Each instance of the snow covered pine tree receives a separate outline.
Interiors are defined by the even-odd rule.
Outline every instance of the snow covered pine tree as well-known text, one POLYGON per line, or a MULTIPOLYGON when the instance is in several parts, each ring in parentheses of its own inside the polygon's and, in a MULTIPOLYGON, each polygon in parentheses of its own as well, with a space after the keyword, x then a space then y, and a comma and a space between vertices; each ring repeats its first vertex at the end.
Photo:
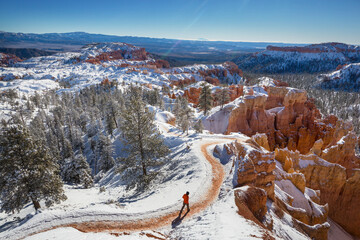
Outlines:
POLYGON ((223 88, 215 92, 215 98, 219 106, 220 104, 221 108, 222 110, 224 105, 225 104, 230 101, 230 97, 229 90, 228 88, 223 88))
POLYGON ((192 126, 194 118, 194 114, 193 110, 189 107, 187 99, 182 97, 177 98, 180 99, 180 107, 178 111, 176 112, 176 116, 177 124, 179 125, 183 132, 185 132, 186 131, 188 135, 188 131, 191 126, 192 126))
POLYGON ((133 184, 140 186, 146 187, 149 183, 157 174, 155 171, 149 172, 147 168, 152 167, 159 166, 161 163, 160 159, 168 154, 169 150, 161 138, 159 133, 154 124, 154 114, 148 111, 148 109, 142 99, 142 93, 141 88, 131 87, 125 109, 121 114, 122 119, 119 127, 123 134, 124 138, 120 139, 125 145, 125 150, 128 154, 127 157, 119 159, 120 165, 118 172, 125 172, 124 176, 128 177, 131 176, 137 176, 139 181, 133 181, 133 184))
POLYGON ((199 99, 199 108, 204 111, 204 115, 207 115, 208 111, 211 109, 213 98, 211 94, 211 90, 208 84, 204 82, 202 85, 202 88, 199 99))
POLYGON ((15 125, 3 128, 0 135, 0 198, 1 210, 7 212, 11 212, 15 210, 19 211, 31 200, 36 210, 40 208, 40 200, 44 199, 47 206, 48 206, 66 199, 63 189, 63 183, 59 175, 59 167, 50 157, 46 148, 42 145, 40 141, 34 141, 31 137, 28 130, 24 127, 20 125, 15 125))

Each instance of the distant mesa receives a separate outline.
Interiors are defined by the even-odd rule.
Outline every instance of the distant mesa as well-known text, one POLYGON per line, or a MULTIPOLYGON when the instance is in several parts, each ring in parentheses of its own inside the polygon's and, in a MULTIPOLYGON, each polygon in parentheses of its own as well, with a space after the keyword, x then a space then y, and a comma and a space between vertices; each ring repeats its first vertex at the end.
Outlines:
POLYGON ((329 43, 313 44, 305 46, 274 46, 270 45, 266 47, 266 50, 258 52, 246 57, 241 57, 233 60, 241 69, 254 72, 265 73, 314 73, 325 72, 335 70, 337 66, 356 62, 360 62, 360 46, 350 45, 342 43, 331 42, 329 43))

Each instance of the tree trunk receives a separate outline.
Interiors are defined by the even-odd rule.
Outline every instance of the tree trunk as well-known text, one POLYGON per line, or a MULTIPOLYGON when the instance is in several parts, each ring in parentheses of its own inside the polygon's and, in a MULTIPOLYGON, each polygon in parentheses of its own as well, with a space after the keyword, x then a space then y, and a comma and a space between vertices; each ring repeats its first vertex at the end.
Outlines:
POLYGON ((143 171, 143 175, 146 176, 147 174, 146 166, 144 162, 142 163, 143 171))
POLYGON ((40 208, 41 208, 39 201, 35 200, 37 199, 31 198, 32 202, 36 211, 37 210, 40 208))
POLYGON ((147 174, 145 160, 143 145, 143 139, 141 133, 141 127, 143 126, 140 126, 140 120, 141 118, 139 112, 137 114, 138 120, 137 118, 137 123, 138 139, 140 146, 141 162, 142 163, 143 175, 146 176, 147 174))
MULTIPOLYGON (((142 164, 143 174, 145 177, 147 174, 145 160, 143 149, 142 141, 140 141, 140 146, 141 160, 142 164)), ((140 138, 140 135, 139 136, 140 138)))

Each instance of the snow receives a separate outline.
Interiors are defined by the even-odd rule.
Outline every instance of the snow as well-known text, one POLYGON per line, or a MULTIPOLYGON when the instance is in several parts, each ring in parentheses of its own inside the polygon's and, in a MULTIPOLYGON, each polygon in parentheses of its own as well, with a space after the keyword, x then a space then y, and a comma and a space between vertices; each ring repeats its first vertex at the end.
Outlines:
POLYGON ((292 218, 287 212, 284 212, 284 214, 281 219, 275 212, 276 207, 274 202, 273 202, 269 200, 267 202, 268 213, 272 216, 273 224, 273 231, 277 236, 281 236, 280 240, 281 239, 292 240, 296 239, 297 240, 307 240, 310 238, 309 237, 298 231, 293 227, 294 225, 292 218))
POLYGON ((205 117, 202 119, 205 130, 206 129, 212 132, 217 133, 225 133, 227 129, 230 115, 233 108, 234 107, 230 104, 226 104, 220 111, 220 106, 218 106, 210 110, 209 116, 205 117))
POLYGON ((32 80, 28 80, 24 81, 23 79, 17 79, 17 80, 6 82, 0 81, 0 88, 5 89, 12 89, 19 90, 19 92, 29 94, 27 93, 32 93, 35 91, 40 91, 44 90, 57 89, 59 88, 59 84, 50 79, 32 80))
POLYGON ((233 190, 224 190, 222 197, 206 210, 195 217, 183 223, 175 228, 172 236, 184 239, 195 239, 199 240, 208 239, 257 239, 262 238, 264 231, 261 227, 239 215, 237 212, 237 207, 234 200, 234 194, 233 190))
POLYGON ((321 88, 328 89, 342 90, 354 92, 359 92, 360 90, 359 86, 360 82, 360 63, 352 63, 344 66, 338 70, 332 72, 327 74, 323 74, 319 76, 318 77, 318 84, 317 86, 321 88))
POLYGON ((53 240, 73 239, 82 240, 143 240, 154 239, 154 237, 149 237, 144 234, 149 233, 154 236, 160 235, 159 238, 163 239, 163 236, 153 232, 147 231, 135 234, 130 235, 126 234, 118 235, 107 233, 86 233, 82 232, 70 227, 65 227, 63 228, 59 228, 40 233, 29 237, 26 237, 25 240, 42 240, 40 239, 53 240))
POLYGON ((304 209, 308 215, 311 215, 312 211, 312 207, 310 205, 308 200, 304 194, 289 180, 283 180, 279 181, 275 181, 276 186, 289 195, 293 197, 293 202, 292 206, 295 208, 297 208, 304 209))
POLYGON ((328 232, 328 240, 340 240, 338 239, 345 240, 354 240, 355 238, 348 233, 340 226, 331 219, 329 218, 326 220, 329 222, 330 226, 330 228, 328 232))
MULTIPOLYGON (((321 158, 316 155, 315 154, 316 159, 315 161, 313 160, 309 160, 301 158, 299 160, 299 167, 301 168, 305 168, 310 165, 319 165, 329 167, 336 165, 341 168, 345 169, 344 167, 338 164, 331 163, 321 158)), ((327 152, 329 150, 325 148, 323 152, 327 152)))
MULTIPOLYGON (((109 170, 95 186, 89 189, 83 189, 77 186, 65 185, 64 189, 68 199, 49 208, 44 207, 34 214, 33 206, 29 204, 19 213, 10 214, 0 213, 0 239, 15 239, 21 238, 32 239, 154 239, 145 235, 148 233, 163 239, 164 235, 152 231, 133 232, 128 235, 112 235, 107 232, 97 233, 84 233, 70 227, 61 227, 44 232, 40 232, 64 224, 93 221, 135 221, 147 218, 154 218, 180 210, 182 203, 181 195, 189 190, 191 202, 201 202, 211 186, 213 176, 211 166, 201 151, 201 145, 218 141, 222 141, 216 147, 218 154, 214 154, 223 165, 226 175, 216 201, 205 210, 173 225, 164 227, 158 230, 173 238, 186 239, 260 239, 268 231, 239 215, 234 200, 234 186, 236 181, 238 164, 232 165, 237 156, 229 155, 224 144, 232 142, 236 138, 245 140, 250 138, 239 133, 228 135, 222 135, 226 130, 231 111, 248 98, 262 97, 266 100, 267 94, 263 86, 273 86, 273 79, 264 78, 258 86, 244 87, 245 92, 253 91, 254 96, 241 97, 225 105, 221 110, 219 106, 212 109, 207 117, 196 111, 196 116, 202 119, 205 128, 216 134, 210 134, 207 130, 202 134, 196 134, 191 129, 188 136, 167 123, 175 117, 172 113, 148 106, 149 110, 155 113, 156 123, 166 144, 172 150, 169 158, 151 188, 141 193, 126 189, 127 184, 114 169, 109 170), (106 191, 99 190, 102 186, 106 191)), ((25 96, 51 89, 57 90, 57 93, 78 91, 91 85, 101 83, 105 78, 120 83, 131 84, 152 84, 155 89, 165 85, 169 86, 171 82, 193 77, 197 81, 188 87, 200 87, 202 78, 196 71, 214 69, 227 69, 222 65, 196 65, 163 70, 165 75, 148 68, 148 74, 131 70, 131 67, 119 67, 122 62, 133 66, 147 63, 154 60, 136 61, 121 59, 99 65, 82 62, 73 62, 75 58, 85 59, 106 52, 117 50, 131 51, 139 48, 120 43, 91 45, 76 53, 62 53, 51 56, 34 58, 15 64, 14 67, 0 68, 0 74, 3 78, 0 82, 1 90, 15 89, 25 96)), ((318 195, 314 190, 306 188, 304 194, 300 191, 288 180, 276 181, 275 194, 285 202, 293 198, 293 207, 319 215, 322 211, 322 207, 308 200, 318 195)), ((274 221, 274 233, 279 237, 286 239, 309 239, 294 228, 291 216, 286 213, 281 220, 275 213, 274 202, 268 201, 268 214, 274 221)), ((122 156, 122 143, 116 138, 121 134, 115 130, 113 141, 115 149, 114 157, 122 156)), ((336 224, 331 224, 333 231, 330 236, 341 237, 345 235, 336 224)), ((10 111, 8 104, 0 104, 1 118, 5 117, 10 111)), ((239 76, 228 74, 229 80, 239 84, 243 79, 239 76)), ((303 168, 316 162, 300 159, 299 166, 303 168)), ((214 144, 207 149, 210 154, 215 149, 214 144)), ((282 111, 283 107, 271 109, 272 112, 282 111)), ((331 164, 320 159, 316 164, 331 164)), ((176 89, 175 94, 181 94, 182 90, 176 89)), ((288 89, 292 93, 299 93, 294 89, 288 89)), ((277 161, 279 172, 283 170, 277 161)), ((212 92, 218 88, 211 85, 212 92)), ((171 104, 171 100, 167 98, 167 105, 171 104)), ((244 150, 248 150, 252 147, 248 146, 244 150)))
MULTIPOLYGON (((76 187, 69 186, 65 186, 65 193, 68 199, 62 203, 48 209, 44 209, 41 214, 37 214, 16 228, 0 234, 0 237, 18 236, 19 237, 35 230, 40 231, 57 225, 88 221, 113 220, 137 220, 145 217, 153 217, 162 215, 168 212, 178 211, 179 206, 181 206, 181 197, 184 192, 189 191, 191 195, 191 201, 196 202, 200 201, 206 193, 211 183, 211 167, 200 151, 200 145, 212 140, 192 138, 179 138, 169 135, 165 138, 165 142, 172 146, 172 153, 170 157, 171 161, 161 170, 165 173, 163 180, 158 186, 143 194, 132 196, 133 193, 126 191, 125 186, 120 184, 121 182, 114 178, 105 176, 102 182, 107 190, 101 194, 98 187, 87 189, 80 189, 76 187), (174 138, 176 139, 176 144, 172 143, 174 138), (109 182, 105 181, 110 178, 109 182), (190 149, 186 148, 190 145, 190 149)), ((31 211, 33 207, 29 205, 24 211, 31 211)), ((109 171, 106 175, 112 175, 113 171, 109 171)))
POLYGON ((274 83, 274 79, 267 77, 263 77, 259 78, 259 85, 261 86, 272 87, 276 87, 276 84, 274 83))

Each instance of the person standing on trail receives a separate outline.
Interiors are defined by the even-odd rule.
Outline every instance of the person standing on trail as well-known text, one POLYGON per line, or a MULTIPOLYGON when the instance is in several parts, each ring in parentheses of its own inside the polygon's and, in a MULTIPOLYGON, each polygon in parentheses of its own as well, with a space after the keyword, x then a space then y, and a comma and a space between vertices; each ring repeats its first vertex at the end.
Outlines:
POLYGON ((184 194, 182 198, 183 198, 183 205, 181 209, 180 214, 180 216, 186 204, 187 208, 188 213, 190 211, 189 204, 189 192, 186 192, 186 194, 184 194))

